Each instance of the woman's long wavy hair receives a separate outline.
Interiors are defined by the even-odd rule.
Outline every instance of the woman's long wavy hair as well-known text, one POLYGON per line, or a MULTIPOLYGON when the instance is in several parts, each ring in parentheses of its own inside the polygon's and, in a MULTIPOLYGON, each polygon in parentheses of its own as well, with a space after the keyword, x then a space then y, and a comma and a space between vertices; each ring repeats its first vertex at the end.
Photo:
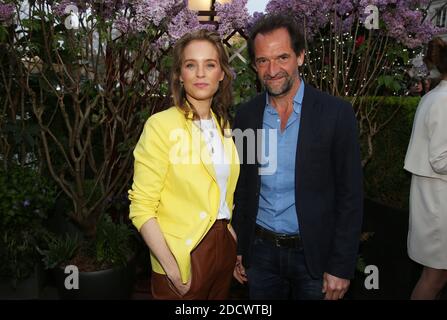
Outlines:
POLYGON ((192 111, 194 120, 198 120, 199 116, 193 104, 187 100, 186 93, 183 86, 180 81, 181 68, 183 62, 184 50, 189 43, 196 40, 202 40, 210 42, 216 49, 218 53, 220 66, 224 73, 224 79, 220 82, 219 87, 213 98, 211 106, 212 111, 214 112, 223 132, 224 128, 228 126, 230 118, 229 113, 229 109, 232 103, 232 84, 233 76, 231 71, 227 53, 218 34, 215 32, 202 29, 197 31, 192 32, 185 35, 176 42, 173 49, 173 66, 171 72, 171 80, 170 87, 174 103, 177 106, 185 112, 185 118, 192 111))
POLYGON ((429 68, 436 67, 443 77, 447 77, 447 42, 439 37, 435 37, 429 42, 426 54, 424 58, 424 61, 429 68))

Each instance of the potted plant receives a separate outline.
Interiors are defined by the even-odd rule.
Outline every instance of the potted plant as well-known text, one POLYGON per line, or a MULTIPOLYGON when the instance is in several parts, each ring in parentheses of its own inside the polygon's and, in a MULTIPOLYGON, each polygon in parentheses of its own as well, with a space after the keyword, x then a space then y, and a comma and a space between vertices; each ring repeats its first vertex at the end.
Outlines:
POLYGON ((80 234, 68 235, 57 235, 53 233, 46 237, 46 249, 40 249, 39 251, 43 257, 43 261, 46 269, 52 269, 55 282, 60 299, 124 299, 129 298, 133 287, 135 272, 135 258, 138 242, 138 233, 127 224, 122 221, 114 223, 110 215, 104 214, 98 224, 95 238, 81 238, 80 234))
POLYGON ((0 169, 0 221, 0 262, 0 270, 2 298, 12 298, 33 299, 38 298, 45 281, 41 260, 37 247, 43 246, 47 232, 45 225, 49 212, 53 205, 56 194, 56 189, 52 182, 42 177, 36 169, 31 167, 15 166, 8 167, 8 170, 0 169))
MULTIPOLYGON (((67 14, 68 1, 38 1, 29 3, 25 14, 16 15, 10 28, 0 28, 1 58, 10 57, 8 61, 1 59, 1 90, 6 98, 2 104, 13 110, 21 110, 22 105, 30 111, 27 115, 37 127, 38 135, 37 144, 40 164, 61 190, 58 200, 57 215, 67 217, 78 233, 79 244, 75 250, 55 250, 61 247, 58 238, 60 231, 51 237, 39 248, 45 259, 71 252, 74 256, 65 256, 57 266, 76 265, 80 272, 101 270, 125 263, 130 266, 128 257, 123 258, 121 248, 135 248, 131 243, 127 243, 129 232, 127 224, 120 223, 120 219, 108 219, 107 216, 113 206, 111 199, 126 192, 133 174, 132 167, 132 152, 147 117, 166 101, 166 75, 157 71, 160 56, 156 56, 151 50, 152 43, 161 36, 154 32, 150 34, 136 33, 129 37, 125 34, 117 35, 118 18, 131 15, 120 1, 100 4, 96 1, 76 2, 78 13, 71 15, 67 14), (81 23, 78 28, 66 22, 75 16, 81 23), (39 62, 39 68, 35 68, 30 61, 39 62), (18 87, 10 86, 9 81, 18 87)), ((16 6, 14 12, 20 12, 21 1, 10 1, 16 6)), ((128 212, 121 212, 122 217, 128 212)))

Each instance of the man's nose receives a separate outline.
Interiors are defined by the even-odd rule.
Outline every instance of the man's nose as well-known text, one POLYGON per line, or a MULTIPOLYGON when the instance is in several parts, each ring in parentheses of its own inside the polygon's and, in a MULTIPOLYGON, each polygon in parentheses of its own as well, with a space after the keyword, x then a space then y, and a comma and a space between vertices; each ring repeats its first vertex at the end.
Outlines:
POLYGON ((273 77, 277 75, 280 69, 276 61, 274 60, 272 60, 269 62, 268 69, 269 76, 273 77))

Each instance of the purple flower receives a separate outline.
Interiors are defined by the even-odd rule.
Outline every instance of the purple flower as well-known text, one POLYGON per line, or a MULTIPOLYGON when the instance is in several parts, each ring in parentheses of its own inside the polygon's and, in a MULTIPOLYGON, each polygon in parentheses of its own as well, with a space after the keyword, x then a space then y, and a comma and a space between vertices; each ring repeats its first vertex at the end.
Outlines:
POLYGON ((30 200, 26 199, 25 200, 23 203, 23 207, 25 207, 25 208, 30 206, 30 200))
POLYGON ((10 20, 12 17, 14 13, 15 8, 14 4, 6 4, 0 3, 0 22, 4 22, 10 20))
POLYGON ((247 24, 246 29, 249 30, 255 25, 258 20, 265 16, 265 14, 260 12, 254 12, 252 16, 250 16, 248 21, 247 24))
POLYGON ((218 32, 223 39, 236 29, 245 29, 249 20, 250 16, 248 12, 247 6, 247 0, 232 0, 231 2, 223 4, 217 3, 215 5, 216 14, 219 19, 219 23, 218 32))
POLYGON ((114 27, 122 33, 126 34, 129 33, 135 32, 136 30, 134 26, 134 25, 129 18, 124 16, 121 16, 117 18, 114 23, 114 27))
POLYGON ((174 41, 180 38, 185 34, 202 28, 198 19, 198 16, 196 12, 190 10, 185 6, 177 15, 173 17, 168 27, 168 34, 172 39, 174 41))
POLYGON ((158 27, 162 21, 162 20, 171 18, 174 10, 175 9, 180 6, 185 7, 183 1, 175 0, 167 0, 163 1, 153 0, 135 0, 133 6, 135 10, 135 28, 140 31, 146 30, 148 26, 152 24, 158 27))
POLYGON ((120 10, 125 8, 127 6, 128 0, 92 0, 94 1, 89 1, 91 2, 91 6, 97 14, 98 14, 102 17, 108 19, 108 18, 112 18, 116 12, 120 10))
POLYGON ((284 13, 291 14, 296 17, 297 21, 305 25, 305 29, 307 37, 311 37, 321 29, 325 27, 328 23, 333 1, 321 0, 296 0, 292 1, 280 0, 271 0, 266 7, 266 11, 269 13, 284 13))
POLYGON ((62 0, 58 3, 54 3, 52 7, 53 11, 56 16, 63 17, 67 15, 66 8, 71 5, 76 7, 79 13, 86 12, 89 7, 95 15, 96 13, 103 18, 109 19, 113 17, 116 12, 129 6, 129 0, 90 0, 86 1, 78 0, 62 0))

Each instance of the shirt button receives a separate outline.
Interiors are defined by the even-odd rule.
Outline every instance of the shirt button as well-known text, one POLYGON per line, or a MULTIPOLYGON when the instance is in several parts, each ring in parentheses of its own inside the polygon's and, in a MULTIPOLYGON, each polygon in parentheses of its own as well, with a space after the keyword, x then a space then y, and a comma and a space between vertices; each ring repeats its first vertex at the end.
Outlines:
POLYGON ((192 244, 192 239, 187 239, 186 241, 186 245, 189 246, 192 244))
POLYGON ((199 215, 201 220, 203 220, 207 217, 207 213, 205 211, 201 211, 199 215))

